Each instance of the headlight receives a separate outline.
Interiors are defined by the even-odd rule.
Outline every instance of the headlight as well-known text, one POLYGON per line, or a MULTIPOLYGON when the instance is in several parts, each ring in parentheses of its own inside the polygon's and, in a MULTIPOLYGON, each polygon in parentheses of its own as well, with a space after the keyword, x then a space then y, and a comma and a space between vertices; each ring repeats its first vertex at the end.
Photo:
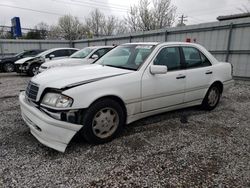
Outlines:
POLYGON ((59 93, 46 93, 42 100, 42 104, 48 106, 59 108, 66 108, 71 106, 73 102, 73 99, 67 96, 63 95, 59 93))
POLYGON ((26 62, 21 65, 23 66, 27 66, 29 64, 26 62))
POLYGON ((45 58, 44 57, 40 57, 39 60, 41 62, 45 62, 45 58))

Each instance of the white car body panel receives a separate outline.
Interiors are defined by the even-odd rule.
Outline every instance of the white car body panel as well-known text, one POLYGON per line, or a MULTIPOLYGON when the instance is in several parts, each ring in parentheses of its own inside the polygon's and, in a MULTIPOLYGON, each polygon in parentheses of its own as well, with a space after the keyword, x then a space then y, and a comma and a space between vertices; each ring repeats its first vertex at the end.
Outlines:
POLYGON ((65 59, 53 60, 52 60, 48 62, 43 63, 42 66, 44 66, 48 68, 56 67, 65 66, 70 66, 81 65, 81 63, 85 63, 86 61, 85 59, 75 58, 63 58, 65 59))
MULTIPOLYGON (((229 63, 218 62, 211 54, 200 45, 189 43, 182 43, 174 42, 172 43, 163 43, 156 45, 157 43, 141 43, 150 45, 153 44, 157 46, 137 71, 128 70, 95 64, 80 66, 66 67, 57 67, 46 71, 32 78, 31 81, 39 86, 39 90, 37 95, 36 102, 40 101, 43 91, 47 88, 61 89, 63 94, 74 99, 72 106, 63 110, 87 109, 95 100, 108 96, 114 96, 120 98, 124 103, 127 113, 127 124, 140 119, 152 115, 168 111, 186 107, 201 104, 204 97, 208 89, 214 82, 219 81, 224 85, 224 90, 228 88, 232 83, 231 66, 229 63), (153 60, 158 52, 163 47, 169 47, 172 46, 191 46, 197 48, 209 59, 213 65, 195 69, 184 69, 176 71, 170 71, 165 74, 151 75, 149 66, 153 64, 153 60), (177 79, 178 76, 185 76, 184 79, 177 79), (212 74, 206 74, 207 71, 212 71, 212 74)), ((28 119, 39 126, 43 126, 48 133, 33 133, 39 141, 48 146, 60 151, 64 151, 69 141, 71 136, 77 132, 78 128, 80 129, 81 125, 74 124, 77 128, 72 131, 69 125, 69 134, 65 129, 61 130, 62 134, 68 135, 67 139, 63 139, 58 138, 56 143, 52 141, 45 143, 44 139, 54 134, 58 136, 58 131, 52 127, 61 123, 67 129, 68 123, 57 120, 52 121, 53 118, 49 117, 50 121, 48 122, 44 113, 34 107, 29 107, 29 103, 25 100, 23 94, 20 94, 20 102, 23 115, 28 117, 28 119), (40 113, 42 114, 42 118, 37 117, 40 113), (30 115, 35 111, 36 116, 30 115)), ((30 128, 29 122, 24 118, 30 128)), ((33 132, 38 131, 31 128, 33 132)), ((61 110, 54 108, 50 108, 56 110, 61 110)))
POLYGON ((25 63, 25 62, 30 60, 34 58, 35 57, 25 57, 27 58, 23 58, 19 60, 15 61, 15 64, 21 64, 25 63))
POLYGON ((82 128, 82 125, 77 125, 70 123, 62 122, 54 119, 41 112, 41 111, 36 108, 29 105, 28 104, 25 100, 25 95, 23 91, 19 96, 19 100, 21 105, 22 116, 25 122, 26 122, 30 129, 32 134, 42 143, 59 151, 64 152, 66 147, 68 143, 76 133, 78 131, 82 128), (43 131, 39 131, 36 125, 39 125, 39 127, 43 131))

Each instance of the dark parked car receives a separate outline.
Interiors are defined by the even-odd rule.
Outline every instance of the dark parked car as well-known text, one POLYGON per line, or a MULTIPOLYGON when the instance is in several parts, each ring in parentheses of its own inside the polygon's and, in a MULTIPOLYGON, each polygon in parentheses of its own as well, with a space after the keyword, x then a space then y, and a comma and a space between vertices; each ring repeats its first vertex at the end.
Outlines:
POLYGON ((20 59, 27 57, 33 57, 40 53, 44 51, 45 50, 41 50, 38 49, 34 50, 30 50, 24 51, 13 56, 9 57, 0 58, 0 72, 14 72, 15 70, 15 66, 14 62, 20 59))
POLYGON ((34 76, 34 75, 38 74, 39 68, 44 62, 57 59, 61 59, 66 58, 73 54, 74 53, 80 49, 75 48, 71 48, 65 47, 67 48, 55 48, 47 50, 41 53, 34 57, 29 57, 21 59, 15 62, 16 72, 19 73, 25 73, 30 76, 34 76))

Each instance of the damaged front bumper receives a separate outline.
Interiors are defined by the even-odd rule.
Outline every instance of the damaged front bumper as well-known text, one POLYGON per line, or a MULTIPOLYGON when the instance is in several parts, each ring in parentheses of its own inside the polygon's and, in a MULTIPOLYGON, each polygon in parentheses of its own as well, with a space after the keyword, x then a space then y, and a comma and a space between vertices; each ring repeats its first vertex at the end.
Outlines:
POLYGON ((31 105, 27 101, 25 97, 25 92, 21 92, 19 96, 19 98, 21 109, 22 117, 23 119, 29 127, 32 134, 36 137, 38 141, 47 146, 61 152, 64 152, 68 144, 73 137, 82 127, 82 125, 76 124, 71 123, 58 120, 55 119, 46 114, 46 113, 31 105))
POLYGON ((28 71, 28 67, 21 64, 15 64, 15 71, 18 73, 26 73, 28 71))

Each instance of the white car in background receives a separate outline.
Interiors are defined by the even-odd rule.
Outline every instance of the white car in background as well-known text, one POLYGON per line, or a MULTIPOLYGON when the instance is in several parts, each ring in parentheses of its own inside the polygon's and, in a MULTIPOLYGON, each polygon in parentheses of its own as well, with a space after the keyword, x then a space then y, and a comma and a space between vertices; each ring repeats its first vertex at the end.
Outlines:
POLYGON ((19 73, 26 73, 30 76, 34 76, 34 75, 38 74, 38 71, 41 64, 47 61, 54 59, 60 59, 68 57, 80 49, 74 48, 52 48, 54 49, 50 49, 43 52, 34 57, 29 57, 21 59, 15 62, 16 71, 19 73))
POLYGON ((121 45, 112 50, 93 64, 83 66, 65 67, 61 67, 49 70, 37 75, 31 79, 25 92, 20 93, 19 98, 22 116, 24 120, 29 127, 32 134, 43 144, 59 151, 64 152, 68 144, 72 138, 77 132, 89 142, 94 144, 107 142, 113 139, 122 129, 124 125, 145 117, 169 111, 196 105, 202 105, 204 109, 211 110, 215 108, 219 102, 222 92, 226 90, 233 82, 232 77, 232 67, 230 63, 223 62, 219 62, 203 47, 197 44, 189 43, 170 42, 172 43, 132 43, 121 45))
POLYGON ((115 47, 113 46, 95 46, 91 47, 87 47, 83 49, 78 51, 73 54, 68 58, 61 59, 57 60, 52 60, 48 62, 43 63, 40 67, 39 69, 39 73, 40 73, 46 70, 54 67, 69 66, 73 66, 86 64, 90 64, 92 63, 101 57, 109 51, 115 47))

